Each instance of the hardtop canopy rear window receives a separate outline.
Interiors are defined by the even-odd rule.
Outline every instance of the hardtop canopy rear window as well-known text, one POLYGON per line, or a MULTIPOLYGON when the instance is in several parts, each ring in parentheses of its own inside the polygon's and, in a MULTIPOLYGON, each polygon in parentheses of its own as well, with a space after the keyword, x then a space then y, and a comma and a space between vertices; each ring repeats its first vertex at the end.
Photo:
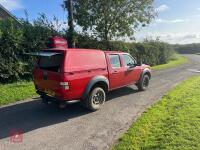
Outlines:
POLYGON ((60 72, 61 67, 63 62, 63 52, 47 51, 40 51, 42 52, 38 52, 28 53, 27 55, 39 57, 38 63, 38 67, 41 69, 55 72, 60 72))
POLYGON ((40 57, 38 63, 39 68, 50 71, 58 72, 62 71, 60 70, 63 62, 63 53, 47 52, 48 53, 43 53, 43 55, 40 55, 40 57))

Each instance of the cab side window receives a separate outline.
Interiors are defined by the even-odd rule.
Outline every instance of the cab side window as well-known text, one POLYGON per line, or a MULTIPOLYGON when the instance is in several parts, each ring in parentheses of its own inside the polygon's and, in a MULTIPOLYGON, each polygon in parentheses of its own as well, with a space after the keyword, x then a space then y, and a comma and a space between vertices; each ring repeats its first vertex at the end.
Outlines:
POLYGON ((126 54, 124 54, 123 57, 125 66, 127 67, 131 67, 135 65, 136 63, 136 61, 130 56, 126 54))
POLYGON ((113 54, 109 55, 109 57, 112 68, 120 68, 121 67, 120 56, 116 54, 113 54))

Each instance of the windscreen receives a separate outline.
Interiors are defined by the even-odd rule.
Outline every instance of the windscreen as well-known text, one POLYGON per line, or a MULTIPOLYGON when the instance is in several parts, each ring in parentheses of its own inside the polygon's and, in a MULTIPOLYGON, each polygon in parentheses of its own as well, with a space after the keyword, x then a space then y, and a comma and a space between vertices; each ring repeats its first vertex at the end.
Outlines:
POLYGON ((62 66, 63 58, 63 54, 57 54, 49 57, 41 56, 39 59, 38 65, 41 69, 50 71, 59 72, 60 70, 61 64, 62 66))

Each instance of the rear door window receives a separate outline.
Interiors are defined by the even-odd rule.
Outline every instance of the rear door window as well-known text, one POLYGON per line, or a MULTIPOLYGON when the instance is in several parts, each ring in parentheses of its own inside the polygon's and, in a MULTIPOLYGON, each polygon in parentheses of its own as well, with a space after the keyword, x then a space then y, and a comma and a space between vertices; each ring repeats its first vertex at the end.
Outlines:
POLYGON ((113 54, 109 55, 109 57, 112 68, 120 68, 121 67, 120 56, 116 54, 113 54))

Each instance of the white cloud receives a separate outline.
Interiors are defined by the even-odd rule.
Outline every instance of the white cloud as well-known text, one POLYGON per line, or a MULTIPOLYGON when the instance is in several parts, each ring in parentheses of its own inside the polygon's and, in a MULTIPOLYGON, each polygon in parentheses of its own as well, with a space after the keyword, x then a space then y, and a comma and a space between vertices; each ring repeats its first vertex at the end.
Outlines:
POLYGON ((146 34, 144 38, 144 36, 140 37, 138 37, 139 42, 140 41, 147 37, 147 38, 154 39, 158 38, 162 41, 167 42, 173 44, 185 44, 196 43, 200 43, 200 33, 174 33, 158 32, 150 32, 146 34))
POLYGON ((196 10, 200 11, 200 7, 196 10))
POLYGON ((158 13, 166 11, 170 9, 170 7, 165 4, 161 5, 160 6, 156 8, 156 12, 158 12, 158 13))
POLYGON ((57 31, 62 31, 63 29, 67 29, 68 27, 67 23, 62 21, 56 20, 52 20, 51 22, 54 27, 54 29, 59 30, 57 31))
POLYGON ((158 23, 179 23, 188 21, 188 19, 171 19, 173 20, 165 19, 156 19, 155 22, 158 23))
POLYGON ((10 11, 20 9, 24 8, 23 7, 21 0, 0 0, 0 4, 4 6, 4 7, 10 11))

